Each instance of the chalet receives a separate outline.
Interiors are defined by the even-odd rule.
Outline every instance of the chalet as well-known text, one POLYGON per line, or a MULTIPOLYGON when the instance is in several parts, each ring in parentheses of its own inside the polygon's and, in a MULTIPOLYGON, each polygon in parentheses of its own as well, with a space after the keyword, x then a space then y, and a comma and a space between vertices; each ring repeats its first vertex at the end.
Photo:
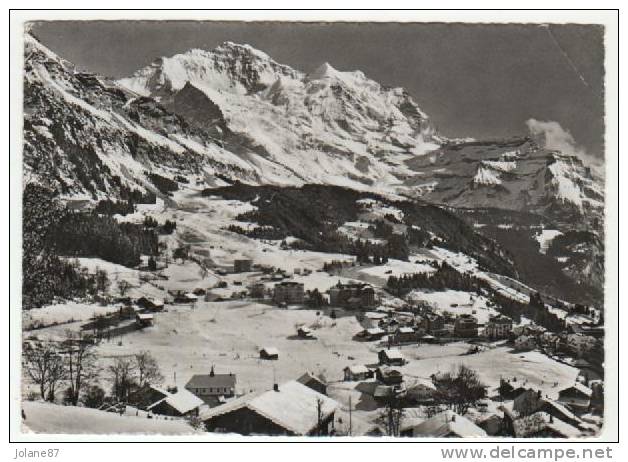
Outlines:
POLYGON ((499 415, 495 414, 491 414, 487 416, 478 420, 475 423, 486 432, 488 436, 494 436, 498 435, 502 432, 503 428, 503 419, 499 415))
POLYGON ((165 392, 165 397, 147 407, 147 411, 157 414, 168 416, 178 417, 197 416, 199 413, 200 407, 204 404, 203 400, 198 397, 186 389, 182 389, 175 392, 176 393, 165 392))
POLYGON ((172 290, 174 291, 169 291, 173 298, 174 303, 196 303, 198 300, 198 296, 191 292, 185 292, 181 290, 172 290))
POLYGON ((235 396, 236 382, 236 375, 231 373, 227 374, 215 374, 213 366, 208 374, 201 374, 193 375, 191 379, 185 384, 185 389, 189 391, 201 399, 207 404, 211 406, 215 406, 225 398, 230 398, 235 396))
POLYGON ((526 351, 534 349, 536 346, 536 340, 534 337, 527 335, 521 335, 515 339, 514 344, 515 349, 521 351, 526 351))
POLYGON ((150 297, 142 297, 136 300, 137 306, 143 309, 155 312, 164 311, 165 303, 163 299, 154 298, 150 297))
POLYGON ((327 385, 321 378, 314 376, 311 372, 306 372, 296 380, 300 383, 324 395, 327 395, 327 385))
POLYGON ((581 436, 581 432, 575 427, 545 412, 539 412, 517 419, 513 423, 513 428, 514 436, 518 438, 540 438, 544 437, 555 438, 572 438, 581 436))
POLYGON ((504 406, 504 411, 508 414, 504 417, 510 420, 509 426, 511 429, 515 419, 522 416, 530 415, 537 412, 544 412, 571 425, 576 426, 580 425, 581 421, 571 410, 561 403, 542 396, 541 392, 530 389, 528 389, 521 393, 518 393, 513 402, 508 406, 504 406))
POLYGON ((402 383, 404 379, 402 373, 397 370, 393 368, 385 367, 381 367, 376 369, 375 374, 377 381, 378 381, 386 385, 398 385, 402 383))
POLYGON ((400 366, 404 365, 406 361, 402 354, 400 350, 396 349, 381 349, 378 353, 379 364, 384 365, 395 365, 400 366))
POLYGON ((402 429, 402 436, 419 437, 446 438, 471 438, 486 437, 487 435, 484 430, 465 417, 461 416, 450 410, 448 410, 437 414, 413 427, 402 429))
POLYGON ((395 343, 401 343, 416 342, 418 339, 417 334, 412 327, 400 327, 395 330, 393 338, 395 343))
POLYGON ((251 259, 235 259, 234 262, 234 272, 237 273, 250 272, 252 269, 252 263, 253 263, 251 259))
POLYGON ((469 314, 462 314, 457 316, 454 323, 454 335, 458 337, 465 338, 470 338, 477 337, 478 333, 478 326, 477 319, 473 315, 469 314))
POLYGON ((266 287, 264 283, 263 283, 257 282, 259 283, 254 283, 250 285, 248 289, 249 291, 249 295, 253 298, 264 298, 266 290, 266 287))
POLYGON ((137 327, 142 328, 149 327, 154 325, 154 318, 153 314, 149 313, 137 313, 136 316, 135 322, 137 327))
POLYGON ((364 283, 354 283, 344 284, 339 282, 337 285, 329 289, 330 304, 334 306, 339 306, 349 308, 372 307, 376 305, 375 292, 371 285, 364 283))
POLYGON ((490 339, 504 339, 508 338, 512 329, 513 324, 512 319, 506 316, 500 314, 496 316, 491 316, 485 326, 484 331, 484 335, 490 339))
POLYGON ((397 385, 377 385, 373 392, 373 399, 380 404, 384 403, 390 399, 390 398, 404 396, 406 391, 402 383, 397 385))
POLYGON ((380 339, 386 335, 386 331, 378 326, 374 328, 367 329, 357 334, 358 337, 363 338, 368 341, 372 341, 380 339))
POLYGON ((289 304, 301 304, 304 300, 304 284, 302 283, 291 281, 285 281, 275 285, 274 289, 273 300, 278 304, 282 303, 289 304))
POLYGON ((595 337, 579 333, 569 334, 568 333, 566 341, 567 343, 567 348, 573 353, 580 356, 594 349, 598 341, 595 337))
POLYGON ((592 394, 592 389, 578 382, 573 385, 560 391, 558 401, 572 408, 579 410, 587 410, 590 405, 592 394))
POLYGON ((204 423, 207 431, 244 434, 304 436, 313 435, 329 435, 333 430, 335 412, 340 406, 336 401, 296 381, 292 381, 279 385, 275 385, 273 390, 247 394, 230 402, 201 413, 200 417, 204 423))
POLYGON ((260 350, 259 355, 260 353, 260 359, 269 360, 278 360, 279 358, 279 352, 277 348, 273 347, 265 347, 260 350))
POLYGON ((373 377, 373 373, 370 369, 363 365, 351 365, 353 366, 348 366, 343 369, 344 375, 344 381, 359 381, 366 380, 373 377))
POLYGON ((415 403, 423 405, 433 403, 435 397, 437 393, 437 390, 435 385, 431 379, 417 378, 413 378, 407 383, 408 391, 408 397, 412 399, 415 403))

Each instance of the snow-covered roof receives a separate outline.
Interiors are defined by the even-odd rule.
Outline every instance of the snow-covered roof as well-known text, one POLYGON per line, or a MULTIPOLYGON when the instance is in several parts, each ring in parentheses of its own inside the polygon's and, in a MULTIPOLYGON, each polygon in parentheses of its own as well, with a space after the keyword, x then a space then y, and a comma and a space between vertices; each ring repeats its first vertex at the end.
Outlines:
POLYGON ((269 355, 279 355, 279 350, 275 347, 264 347, 259 351, 263 351, 265 352, 269 355))
POLYGON ((369 372, 369 370, 366 366, 362 365, 350 365, 352 366, 348 366, 344 369, 348 369, 352 374, 364 374, 369 372))
POLYGON ((147 408, 149 411, 164 401, 173 408, 182 414, 184 414, 204 404, 204 401, 184 388, 183 388, 174 393, 170 393, 166 392, 166 397, 154 403, 147 408))
POLYGON ((213 408, 201 413, 201 420, 206 421, 220 415, 246 407, 297 435, 305 435, 312 431, 318 424, 318 403, 320 403, 322 417, 326 418, 340 406, 336 401, 294 380, 283 384, 278 387, 279 391, 273 390, 248 394, 242 397, 220 406, 213 408))
POLYGON ((404 358, 400 350, 396 349, 390 349, 386 350, 382 350, 386 355, 389 359, 402 359, 404 358))
POLYGON ((387 313, 379 312, 367 312, 366 314, 365 312, 365 317, 369 319, 383 319, 387 317, 387 313))
POLYGON ((461 416, 450 410, 446 410, 426 420, 422 423, 414 427, 413 432, 413 436, 430 437, 444 437, 453 435, 464 438, 479 437, 483 437, 487 436, 486 432, 481 428, 466 418, 461 416))
POLYGON ((410 327, 400 327, 398 330, 399 333, 414 333, 414 329, 410 327))
POLYGON ((562 390, 561 391, 560 393, 562 393, 573 388, 574 389, 588 397, 592 397, 592 391, 590 388, 583 384, 579 382, 575 382, 573 385, 562 390))
POLYGON ((149 313, 138 313, 136 316, 141 320, 152 320, 154 317, 154 315, 149 313))
POLYGON ((366 332, 371 335, 382 334, 386 332, 381 328, 377 327, 378 328, 372 328, 366 329, 366 332))
POLYGON ((513 422, 513 427, 515 432, 515 436, 520 438, 529 436, 547 429, 553 430, 565 437, 574 437, 581 436, 581 432, 575 427, 557 418, 551 416, 545 412, 538 412, 528 416, 518 419, 513 422))

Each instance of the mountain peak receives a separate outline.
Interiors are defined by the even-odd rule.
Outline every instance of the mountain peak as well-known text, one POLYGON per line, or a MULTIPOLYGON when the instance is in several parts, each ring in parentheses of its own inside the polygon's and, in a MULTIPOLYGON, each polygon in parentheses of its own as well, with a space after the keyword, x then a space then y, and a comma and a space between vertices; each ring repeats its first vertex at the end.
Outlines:
POLYGON ((337 70, 327 62, 325 62, 318 67, 309 75, 310 79, 315 80, 334 77, 338 77, 339 71, 337 70))

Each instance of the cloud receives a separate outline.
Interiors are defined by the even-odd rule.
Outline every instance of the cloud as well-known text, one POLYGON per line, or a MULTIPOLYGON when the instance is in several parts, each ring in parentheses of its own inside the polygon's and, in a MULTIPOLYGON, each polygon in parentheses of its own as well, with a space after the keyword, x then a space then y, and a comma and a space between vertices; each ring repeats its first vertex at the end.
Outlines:
POLYGON ((597 170, 603 170, 603 161, 587 153, 585 149, 578 145, 570 132, 562 127, 557 121, 541 121, 531 118, 525 122, 531 134, 537 141, 542 146, 547 149, 559 151, 565 154, 575 156, 582 160, 584 164, 597 170))

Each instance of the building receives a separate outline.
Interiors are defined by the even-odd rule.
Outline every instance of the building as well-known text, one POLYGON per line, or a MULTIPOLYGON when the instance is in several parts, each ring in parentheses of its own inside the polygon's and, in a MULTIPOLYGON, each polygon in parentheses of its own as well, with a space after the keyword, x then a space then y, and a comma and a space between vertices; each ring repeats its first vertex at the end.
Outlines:
POLYGON ((201 413, 201 418, 208 432, 215 432, 236 433, 244 435, 274 435, 305 436, 328 435, 333 432, 333 425, 335 413, 340 406, 336 401, 296 381, 291 381, 278 386, 274 386, 273 390, 248 394, 222 405, 201 413))
POLYGON ((590 388, 576 381, 573 385, 560 391, 559 394, 558 401, 576 410, 587 410, 590 405, 593 392, 590 388))
POLYGON ((407 380, 407 386, 408 390, 407 395, 413 402, 423 405, 432 404, 437 394, 437 390, 434 382, 430 379, 412 377, 407 380))
POLYGON ((514 436, 518 438, 540 438, 544 437, 553 438, 575 438, 583 434, 575 427, 545 412, 538 412, 531 415, 516 419, 512 424, 514 436))
POLYGON ((392 386, 401 384, 403 381, 403 374, 399 371, 393 368, 387 367, 378 367, 375 372, 375 376, 378 381, 386 385, 392 386))
POLYGON ((199 414, 200 407, 204 404, 204 401, 186 389, 182 389, 172 393, 167 391, 163 391, 164 397, 158 401, 148 406, 146 410, 155 414, 177 417, 196 416, 199 414))
POLYGON ((296 380, 300 383, 324 395, 327 395, 327 384, 323 380, 309 372, 306 372, 296 380))
POLYGON ((516 350, 522 351, 533 350, 536 346, 536 338, 528 335, 521 335, 515 339, 514 344, 516 350))
POLYGON ((264 298, 266 292, 266 288, 265 284, 260 282, 256 282, 256 283, 251 284, 248 289, 249 289, 249 295, 253 298, 264 298))
POLYGON ((373 377, 373 373, 370 369, 363 365, 351 365, 353 366, 348 366, 343 369, 344 375, 344 381, 359 381, 366 380, 373 377))
POLYGON ((185 389, 189 391, 201 399, 207 404, 211 406, 215 406, 225 399, 234 397, 236 393, 236 386, 237 380, 235 375, 231 373, 225 374, 215 374, 213 366, 208 374, 201 374, 193 375, 191 379, 185 384, 185 389))
POLYGON ((406 361, 402 354, 400 350, 396 349, 383 349, 378 352, 379 365, 395 365, 400 366, 404 365, 406 361))
POLYGON ((155 312, 164 311, 165 303, 163 299, 154 298, 150 297, 142 297, 136 300, 137 306, 143 309, 155 312))
POLYGON ((491 339, 503 339, 508 338, 512 330, 513 322, 509 317, 499 314, 499 315, 490 317, 485 327, 484 332, 485 336, 491 339))
POLYGON ((275 285, 274 290, 273 299, 275 303, 279 304, 283 303, 288 304, 301 304, 304 300, 304 284, 302 283, 291 281, 284 281, 275 285))
POLYGON ((470 338, 477 337, 478 333, 478 326, 477 319, 473 315, 469 314, 462 314, 457 316, 454 323, 454 335, 457 337, 466 338, 470 338))
POLYGON ((402 428, 401 433, 402 436, 419 437, 445 438, 471 438, 486 437, 487 433, 480 427, 465 417, 461 416, 450 410, 448 410, 437 414, 419 424, 409 427, 402 428))
POLYGON ((154 325, 154 318, 153 314, 149 313, 137 313, 135 322, 137 327, 142 328, 149 327, 154 325))
POLYGON ((337 285, 329 289, 330 305, 354 309, 365 307, 372 307, 376 305, 375 292, 373 288, 370 284, 362 283, 357 283, 343 284, 339 282, 337 285))
POLYGON ((260 350, 260 359, 269 360, 278 360, 279 356, 279 352, 277 348, 273 347, 265 347, 260 350))
POLYGON ((421 319, 419 326, 429 333, 436 336, 441 336, 444 332, 444 319, 441 315, 434 313, 426 313, 421 319))
POLYGON ((357 336, 366 340, 369 341, 379 340, 387 334, 385 330, 379 327, 372 328, 366 329, 357 334, 357 336))
POLYGON ((412 327, 400 327, 395 330, 393 338, 395 343, 405 343, 414 342, 418 341, 418 335, 412 327))
POLYGON ((237 273, 250 272, 252 269, 252 263, 253 263, 251 259, 235 259, 234 262, 234 272, 237 273))
POLYGON ((597 339, 593 336, 587 335, 580 333, 575 333, 573 334, 568 334, 566 340, 567 344, 567 348, 574 354, 580 356, 584 354, 589 352, 594 349, 597 343, 597 339))

